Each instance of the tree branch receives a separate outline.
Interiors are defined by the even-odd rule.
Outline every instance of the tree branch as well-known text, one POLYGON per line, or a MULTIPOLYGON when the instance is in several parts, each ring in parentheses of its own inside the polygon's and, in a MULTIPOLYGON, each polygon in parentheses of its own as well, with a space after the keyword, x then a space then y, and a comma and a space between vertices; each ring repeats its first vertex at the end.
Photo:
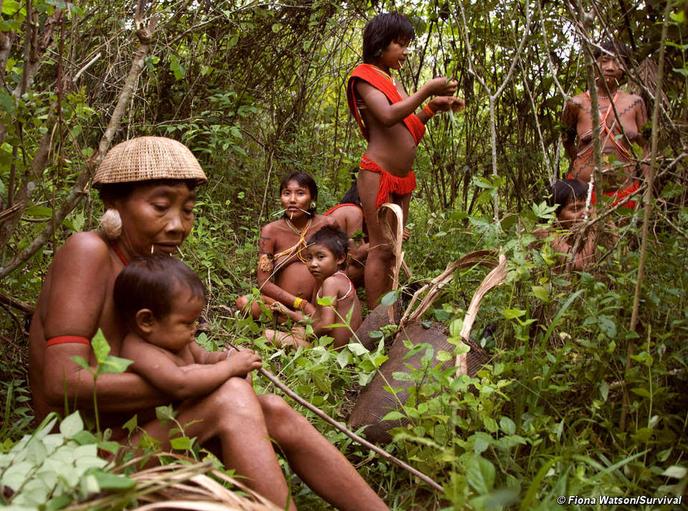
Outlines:
MULTIPOLYGON (((66 217, 87 193, 87 186, 95 171, 107 152, 109 148, 137 84, 138 78, 144 66, 144 61, 149 50, 157 19, 152 18, 147 27, 138 29, 136 34, 141 44, 134 54, 130 69, 107 127, 100 141, 97 151, 87 162, 84 170, 78 178, 61 207, 56 211, 52 220, 46 226, 43 232, 36 237, 27 247, 18 254, 5 266, 0 269, 0 279, 5 277, 32 257, 52 236, 56 226, 60 226, 66 217)), ((136 25, 142 27, 142 11, 137 8, 136 25)))
MULTIPOLYGON (((664 8, 661 37, 655 98, 652 117, 652 129, 650 166, 647 177, 647 186, 643 195, 644 210, 638 268, 638 272, 635 289, 629 331, 635 331, 638 325, 640 298, 645 272, 650 221, 651 221, 653 197, 653 187, 657 166, 658 130, 661 88, 664 76, 664 62, 669 15, 672 1, 667 0, 664 8)), ((625 390, 625 397, 620 422, 620 429, 624 432, 628 406, 627 390, 625 390)), ((633 343, 629 339, 627 348, 626 371, 630 368, 633 351, 633 343)))

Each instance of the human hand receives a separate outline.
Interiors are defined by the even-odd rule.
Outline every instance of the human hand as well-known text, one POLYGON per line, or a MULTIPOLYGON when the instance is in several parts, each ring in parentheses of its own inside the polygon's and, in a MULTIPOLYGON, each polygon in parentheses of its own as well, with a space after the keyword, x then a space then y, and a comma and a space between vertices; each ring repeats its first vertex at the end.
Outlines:
POLYGON ((425 86, 428 88, 429 95, 442 96, 452 96, 456 91, 458 87, 458 82, 452 78, 451 80, 445 77, 437 77, 427 82, 425 86))
POLYGON ((456 112, 461 110, 465 108, 465 101, 461 98, 453 96, 439 96, 434 98, 429 103, 430 107, 435 111, 450 111, 456 112))
POLYGON ((275 302, 270 305, 270 309, 274 312, 276 312, 279 314, 288 315, 289 312, 291 312, 290 309, 280 302, 275 302))
POLYGON ((245 377, 250 372, 262 367, 262 362, 260 356, 252 350, 245 349, 240 351, 234 350, 228 350, 227 355, 226 363, 229 364, 231 376, 245 377))
POLYGON ((408 227, 404 227, 402 233, 402 239, 403 241, 407 241, 409 238, 411 234, 411 233, 410 229, 408 227))

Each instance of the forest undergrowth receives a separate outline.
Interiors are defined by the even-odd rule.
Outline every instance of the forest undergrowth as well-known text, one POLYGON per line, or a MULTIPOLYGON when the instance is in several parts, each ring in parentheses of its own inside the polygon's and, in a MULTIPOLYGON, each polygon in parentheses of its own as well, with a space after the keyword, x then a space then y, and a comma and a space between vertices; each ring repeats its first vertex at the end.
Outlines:
MULTIPOLYGON (((406 256, 417 282, 436 275, 447 262, 475 249, 496 248, 508 256, 508 281, 486 298, 472 336, 490 353, 490 361, 473 377, 454 378, 454 369, 433 368, 430 352, 424 359, 427 363, 410 373, 414 389, 401 414, 410 420, 408 427, 397 429, 390 450, 445 486, 445 496, 434 495, 404 472, 389 465, 311 415, 318 428, 347 455, 394 509, 470 508, 475 509, 552 509, 558 495, 588 496, 683 495, 687 481, 685 458, 688 399, 685 394, 688 321, 685 241, 659 226, 653 239, 646 297, 642 304, 640 328, 632 333, 628 329, 637 255, 636 217, 626 217, 620 243, 590 272, 566 274, 554 270, 558 262, 547 244, 538 243, 532 233, 536 226, 552 221, 552 209, 541 203, 518 216, 509 229, 501 229, 483 218, 430 212, 421 199, 413 207, 413 233, 406 256), (624 431, 619 426, 626 391, 628 400, 628 417, 624 431), (625 369, 627 343, 636 345, 630 368, 625 369)), ((326 347, 331 339, 323 338, 310 350, 275 349, 259 339, 264 325, 225 309, 239 293, 251 290, 256 237, 252 232, 240 245, 228 246, 220 220, 222 207, 202 197, 198 223, 184 250, 185 260, 204 276, 211 295, 208 313, 211 329, 199 339, 210 349, 222 349, 227 341, 259 349, 267 367, 304 398, 338 420, 345 421, 356 393, 386 359, 381 347, 371 353, 355 343, 339 353, 326 347)), ((25 348, 5 344, 2 355, 4 413, 1 437, 5 451, 32 428, 25 372, 25 348)), ((476 267, 459 273, 426 318, 445 323, 456 340, 470 298, 486 272, 476 267)), ((322 502, 294 478, 298 505, 305 509, 322 509, 322 502)), ((180 452, 199 459, 208 456, 189 439, 176 441, 180 452)), ((253 381, 261 393, 277 391, 258 376, 253 381)))

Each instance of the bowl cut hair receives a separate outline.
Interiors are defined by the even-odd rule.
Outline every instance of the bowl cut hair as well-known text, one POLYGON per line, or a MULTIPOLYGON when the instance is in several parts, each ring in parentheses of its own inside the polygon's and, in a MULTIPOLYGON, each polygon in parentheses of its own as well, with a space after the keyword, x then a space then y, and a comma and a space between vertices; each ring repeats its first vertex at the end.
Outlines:
POLYGON ((194 272, 182 262, 174 257, 164 254, 154 254, 132 260, 119 274, 116 279, 113 290, 115 307, 123 320, 130 325, 134 322, 137 312, 143 309, 150 309, 155 319, 161 319, 171 312, 173 300, 179 293, 180 286, 191 291, 192 298, 206 300, 206 292, 202 282, 194 272))
POLYGON ((567 179, 563 180, 558 180, 553 183, 551 187, 551 196, 548 201, 551 206, 557 206, 556 212, 557 216, 565 206, 571 202, 578 200, 587 199, 588 188, 588 184, 582 182, 576 179, 567 179))
POLYGON ((322 245, 333 253, 336 258, 346 257, 348 252, 348 236, 343 231, 336 227, 332 226, 325 226, 312 235, 308 240, 308 246, 315 245, 322 245))
POLYGON ((415 31, 411 23, 407 17, 398 12, 391 12, 377 15, 366 24, 363 35, 363 62, 372 64, 393 41, 410 41, 415 39, 415 31))
MULTIPOLYGON (((317 203, 318 193, 318 189, 317 184, 313 178, 313 177, 306 173, 298 171, 294 171, 281 180, 279 189, 281 194, 283 190, 287 188, 289 182, 294 181, 300 186, 307 188, 310 192, 312 201, 317 203)), ((317 207, 309 207, 308 212, 311 216, 315 215, 317 207)))

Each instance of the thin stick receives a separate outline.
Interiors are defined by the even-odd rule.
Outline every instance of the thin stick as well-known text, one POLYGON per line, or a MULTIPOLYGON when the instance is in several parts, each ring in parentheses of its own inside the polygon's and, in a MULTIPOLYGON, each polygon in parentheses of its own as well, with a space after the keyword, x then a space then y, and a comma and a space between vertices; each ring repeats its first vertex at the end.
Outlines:
MULTIPOLYGON (((653 187, 657 166, 658 133, 660 97, 664 73, 665 43, 667 36, 669 15, 672 2, 667 0, 664 11, 658 66, 658 71, 652 120, 651 156, 650 167, 647 177, 647 187, 643 195, 644 210, 638 268, 631 319, 629 327, 629 331, 635 331, 638 324, 640 298, 645 272, 650 221, 652 213, 653 187)), ((627 388, 624 393, 624 399, 620 423, 621 432, 625 430, 626 420, 629 405, 627 388)), ((626 371, 630 368, 633 351, 633 343, 629 339, 627 348, 626 365, 626 371)))
POLYGON ((275 375, 264 369, 260 368, 258 372, 268 379, 272 383, 284 393, 298 403, 312 412, 320 418, 340 431, 359 444, 373 451, 382 457, 414 475, 439 492, 443 492, 443 487, 426 475, 384 450, 369 442, 347 428, 342 424, 336 421, 324 412, 301 397, 280 381, 275 375))
POLYGON ((72 79, 72 83, 76 83, 79 77, 100 58, 102 54, 99 52, 86 64, 76 73, 72 79))
MULTIPOLYGON (((355 433, 297 394, 286 385, 279 380, 279 378, 264 368, 259 368, 258 372, 270 381, 274 386, 278 388, 286 395, 344 434, 354 441, 378 454, 386 460, 409 472, 439 492, 443 492, 443 487, 428 476, 419 471, 403 461, 395 457, 386 451, 371 443, 355 433)), ((238 350, 241 349, 229 341, 226 341, 228 345, 238 350)))

